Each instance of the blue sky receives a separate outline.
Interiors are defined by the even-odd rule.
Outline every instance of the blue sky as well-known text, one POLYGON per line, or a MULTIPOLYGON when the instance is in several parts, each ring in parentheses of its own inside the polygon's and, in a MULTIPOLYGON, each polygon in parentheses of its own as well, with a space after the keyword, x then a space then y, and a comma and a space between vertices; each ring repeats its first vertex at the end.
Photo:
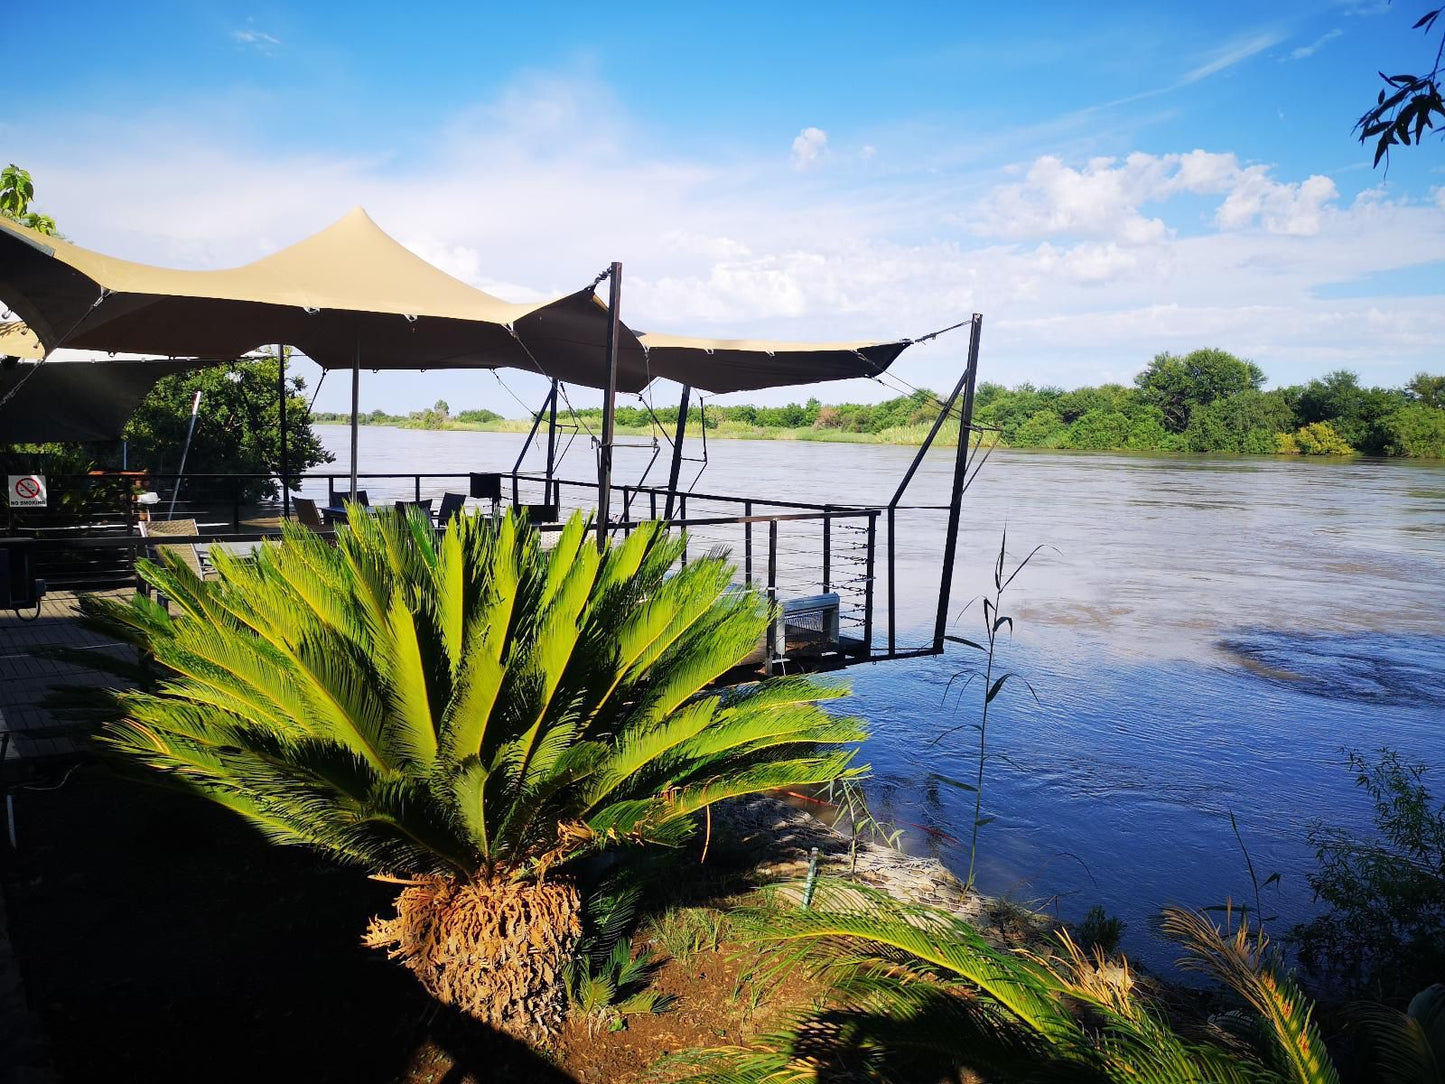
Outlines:
MULTIPOLYGON (((132 259, 197 268, 244 263, 322 227, 358 203, 414 250, 475 285, 518 300, 577 288, 612 258, 626 263, 625 319, 644 329, 805 339, 913 336, 983 311, 985 378, 1071 385, 1128 379, 1157 352, 1214 344, 1255 359, 1275 383, 1292 383, 1343 365, 1369 381, 1397 385, 1419 368, 1441 370, 1445 323, 1445 148, 1438 139, 1395 155, 1387 178, 1349 131, 1379 86, 1375 70, 1416 71, 1434 51, 1411 26, 1422 4, 1359 2, 1171 5, 796 5, 520 5, 52 4, 27 13, 25 39, 53 44, 0 126, 0 156, 31 169, 42 206, 76 242, 132 259)), ((472 375, 368 376, 362 406, 412 410, 435 400, 521 412, 503 390, 472 375)), ((896 371, 912 384, 949 384, 965 343, 947 338, 905 354, 896 371)), ((825 398, 878 399, 888 390, 862 382, 813 391, 825 398)), ((539 394, 531 377, 503 374, 524 399, 539 394)), ((319 407, 343 405, 340 380, 324 387, 319 407)))

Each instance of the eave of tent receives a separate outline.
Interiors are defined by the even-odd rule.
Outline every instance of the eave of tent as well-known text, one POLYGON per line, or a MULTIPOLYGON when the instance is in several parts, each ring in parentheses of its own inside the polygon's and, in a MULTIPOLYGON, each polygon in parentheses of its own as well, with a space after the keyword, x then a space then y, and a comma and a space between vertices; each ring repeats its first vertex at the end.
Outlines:
POLYGON ((0 369, 0 430, 6 442, 97 441, 118 439, 140 402, 161 378, 212 363, 170 359, 140 360, 107 358, 102 360, 27 361, 0 369))
POLYGON ((0 322, 0 358, 6 357, 30 360, 38 360, 45 357, 45 351, 38 338, 30 328, 21 321, 0 322))
POLYGON ((911 339, 888 342, 794 343, 757 340, 715 340, 654 333, 640 334, 639 339, 646 352, 649 371, 653 377, 663 377, 716 394, 862 377, 873 377, 882 373, 911 343, 911 339))
MULTIPOLYGON (((219 271, 172 270, 116 259, 0 219, 0 296, 34 331, 47 352, 62 347, 212 359, 232 358, 273 343, 290 344, 326 368, 416 369, 516 367, 592 388, 606 386, 606 312, 589 289, 540 303, 508 303, 455 279, 408 251, 358 209, 319 233, 243 267, 219 271)), ((643 353, 635 336, 624 328, 619 346, 617 385, 621 391, 639 391, 648 381, 643 353)))

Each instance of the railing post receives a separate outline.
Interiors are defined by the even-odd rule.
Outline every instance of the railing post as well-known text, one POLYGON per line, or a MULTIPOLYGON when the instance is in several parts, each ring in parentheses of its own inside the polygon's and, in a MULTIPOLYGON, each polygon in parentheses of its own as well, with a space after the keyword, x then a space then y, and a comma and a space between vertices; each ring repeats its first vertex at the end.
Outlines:
MULTIPOLYGON (((680 519, 685 522, 687 518, 686 501, 686 495, 680 495, 679 504, 680 519)), ((681 561, 684 566, 687 564, 688 554, 686 540, 686 532, 684 528, 684 545, 681 557, 681 561)))
POLYGON ((421 500, 421 477, 419 474, 414 476, 414 501, 419 504, 421 500))
POLYGON ((887 510, 887 567, 888 589, 888 650, 890 655, 896 651, 896 553, 895 546, 896 530, 895 509, 891 504, 887 510))
POLYGON ((824 505, 825 511, 823 522, 822 551, 822 590, 824 594, 829 593, 831 585, 831 517, 828 511, 832 506, 824 505))
POLYGON ((874 580, 877 518, 877 510, 872 510, 868 516, 865 568, 865 591, 863 641, 864 655, 871 654, 874 604, 874 580))
MULTIPOLYGON (((778 523, 775 519, 769 521, 769 540, 767 574, 767 594, 769 602, 770 613, 765 650, 765 673, 772 674, 774 669, 774 658, 777 653, 777 643, 780 623, 782 619, 777 602, 776 565, 778 523)), ((785 627, 783 633, 785 638, 785 627)))
POLYGON ((751 519, 753 512, 753 502, 749 500, 744 502, 745 516, 747 520, 744 525, 744 552, 745 574, 745 585, 751 587, 753 580, 752 572, 753 556, 753 526, 751 519))

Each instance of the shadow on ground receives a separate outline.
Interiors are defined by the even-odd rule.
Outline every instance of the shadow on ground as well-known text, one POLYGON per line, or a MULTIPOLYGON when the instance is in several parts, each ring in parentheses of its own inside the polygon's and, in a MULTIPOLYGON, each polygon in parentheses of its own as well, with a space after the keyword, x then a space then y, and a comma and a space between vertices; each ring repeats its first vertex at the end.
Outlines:
POLYGON ((301 850, 272 847, 240 821, 205 802, 114 776, 101 766, 77 771, 60 790, 21 790, 15 799, 20 852, 6 857, 4 876, 11 932, 32 1007, 42 1020, 61 1080, 388 1082, 402 1076, 422 1042, 444 1049, 455 1063, 443 1080, 564 1082, 572 1079, 526 1046, 439 1011, 400 967, 359 944, 369 916, 389 909, 396 888, 369 881, 358 871, 335 869, 301 850))

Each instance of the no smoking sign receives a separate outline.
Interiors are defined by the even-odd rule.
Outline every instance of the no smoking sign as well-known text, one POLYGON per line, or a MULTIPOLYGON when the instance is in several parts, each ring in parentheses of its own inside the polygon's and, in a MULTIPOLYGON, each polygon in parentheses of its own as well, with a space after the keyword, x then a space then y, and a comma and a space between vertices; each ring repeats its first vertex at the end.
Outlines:
POLYGON ((8 477, 7 495, 9 507, 45 507, 47 503, 47 493, 44 475, 13 475, 8 477))

